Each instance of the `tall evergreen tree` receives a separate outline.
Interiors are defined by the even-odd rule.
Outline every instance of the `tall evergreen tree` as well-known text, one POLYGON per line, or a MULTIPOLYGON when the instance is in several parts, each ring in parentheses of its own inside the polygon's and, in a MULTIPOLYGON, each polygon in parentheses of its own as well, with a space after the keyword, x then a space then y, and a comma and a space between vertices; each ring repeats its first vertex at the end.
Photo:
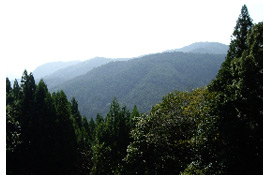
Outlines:
POLYGON ((19 100, 21 113, 19 116, 20 116, 21 131, 21 138, 22 142, 20 146, 21 152, 21 161, 19 162, 23 163, 19 165, 23 168, 21 168, 19 173, 22 174, 32 174, 34 165, 33 167, 34 160, 35 159, 31 158, 32 154, 31 150, 32 150, 33 137, 33 132, 34 110, 34 95, 36 87, 35 81, 33 76, 31 72, 28 76, 28 72, 25 70, 22 76, 21 80, 22 96, 20 102, 19 100))
POLYGON ((13 94, 15 99, 18 100, 19 100, 20 97, 22 93, 21 91, 21 87, 20 87, 18 82, 15 78, 13 85, 13 94))
POLYGON ((18 171, 19 162, 18 161, 20 155, 18 146, 19 147, 21 143, 21 125, 18 119, 19 119, 19 115, 18 100, 14 95, 14 91, 11 87, 10 82, 8 78, 6 78, 6 173, 9 174, 16 174, 18 171))
POLYGON ((219 158, 224 164, 224 169, 223 173, 228 174, 262 174, 262 70, 262 57, 263 47, 262 24, 256 25, 253 27, 252 21, 248 14, 247 7, 244 5, 242 9, 235 28, 229 50, 226 59, 218 73, 217 78, 210 84, 209 89, 216 94, 213 110, 217 117, 217 125, 220 132, 220 140, 224 143, 219 148, 220 155, 219 158))
POLYGON ((106 116, 104 120, 98 114, 96 120, 96 138, 95 143, 92 147, 93 153, 93 166, 90 174, 103 174, 101 173, 110 174, 119 174, 124 172, 124 164, 123 159, 125 156, 127 147, 130 141, 130 137, 129 133, 131 129, 129 125, 131 115, 124 105, 122 108, 115 97, 111 104, 110 109, 106 116))
POLYGON ((72 115, 74 118, 76 122, 76 123, 79 127, 80 129, 82 126, 82 118, 80 113, 78 109, 78 103, 74 97, 71 99, 71 111, 72 115))
POLYGON ((237 20, 236 25, 233 32, 229 50, 226 59, 238 58, 241 57, 242 53, 247 49, 247 38, 248 34, 251 30, 253 26, 252 20, 250 17, 247 6, 245 5, 243 5, 241 10, 241 14, 239 16, 237 20))
POLYGON ((72 120, 71 113, 70 105, 64 92, 60 90, 60 92, 53 93, 52 97, 53 97, 55 109, 56 111, 56 124, 55 128, 56 130, 54 135, 55 143, 54 151, 55 159, 56 160, 53 165, 55 172, 53 173, 58 174, 72 174, 75 163, 77 146, 75 133, 72 120))
POLYGON ((6 78, 6 92, 7 94, 10 93, 11 89, 12 91, 11 84, 8 78, 6 78))
POLYGON ((215 81, 212 82, 210 87, 212 87, 216 90, 221 91, 225 91, 225 93, 230 93, 232 92, 228 92, 229 88, 226 88, 232 84, 232 80, 233 78, 237 78, 238 72, 237 74, 237 69, 231 65, 235 59, 236 58, 240 58, 242 54, 247 48, 247 37, 253 26, 252 20, 249 15, 248 10, 246 5, 242 5, 241 13, 238 18, 233 33, 231 37, 231 41, 227 55, 222 67, 219 71, 215 81), (234 68, 233 71, 230 69, 234 68))
POLYGON ((6 105, 8 105, 12 103, 13 102, 12 91, 11 84, 8 78, 6 78, 6 105))
POLYGON ((53 172, 51 165, 54 161, 53 156, 51 150, 54 146, 54 134, 56 122, 55 123, 56 114, 51 97, 50 92, 49 94, 47 86, 41 79, 36 88, 34 96, 34 112, 33 116, 34 116, 32 132, 33 140, 31 148, 32 155, 31 157, 35 165, 33 167, 33 174, 49 174, 53 172))

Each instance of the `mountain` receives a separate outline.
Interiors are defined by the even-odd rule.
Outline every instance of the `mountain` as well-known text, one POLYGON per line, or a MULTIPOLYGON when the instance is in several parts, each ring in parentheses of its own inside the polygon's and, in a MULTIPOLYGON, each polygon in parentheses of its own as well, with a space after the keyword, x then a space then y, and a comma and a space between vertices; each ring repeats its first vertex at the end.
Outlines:
POLYGON ((78 102, 80 112, 88 118, 95 117, 97 113, 101 113, 103 116, 107 112, 114 97, 121 103, 124 103, 128 109, 132 109, 136 104, 140 112, 148 112, 152 106, 161 101, 164 95, 175 90, 190 90, 197 87, 205 86, 216 76, 217 72, 225 58, 225 54, 204 54, 194 53, 172 52, 165 52, 156 54, 148 55, 126 61, 111 62, 93 69, 85 74, 77 77, 71 80, 61 84, 52 89, 51 91, 55 91, 63 89, 69 99, 74 96, 78 102))
POLYGON ((33 72, 34 77, 37 79, 39 79, 43 77, 51 74, 63 68, 65 68, 71 65, 74 65, 80 63, 80 61, 76 61, 64 62, 58 61, 60 62, 53 62, 44 64, 36 68, 33 72))
POLYGON ((95 68, 104 64, 114 61, 125 61, 129 59, 127 58, 116 58, 116 59, 100 57, 96 57, 91 59, 69 66, 65 68, 60 69, 49 75, 42 77, 43 79, 46 83, 49 89, 50 89, 59 84, 63 83, 76 77, 82 75, 95 68))
POLYGON ((227 52, 229 48, 229 46, 221 43, 215 42, 197 42, 179 49, 169 50, 165 52, 169 52, 185 52, 200 53, 217 54, 227 54, 227 52))

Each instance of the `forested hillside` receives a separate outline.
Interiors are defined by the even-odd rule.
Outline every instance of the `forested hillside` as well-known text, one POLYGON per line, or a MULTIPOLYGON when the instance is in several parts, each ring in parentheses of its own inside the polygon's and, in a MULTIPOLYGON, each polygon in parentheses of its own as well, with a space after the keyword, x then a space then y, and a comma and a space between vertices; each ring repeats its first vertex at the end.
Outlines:
POLYGON ((130 111, 136 104, 140 112, 148 112, 152 106, 161 101, 163 95, 176 90, 190 90, 197 87, 201 87, 207 85, 215 76, 222 62, 224 61, 225 55, 202 54, 198 54, 178 52, 171 52, 169 53, 161 53, 149 55, 123 62, 112 62, 94 69, 86 74, 67 82, 64 83, 51 90, 64 90, 70 100, 73 96, 78 100, 80 112, 88 118, 95 117, 98 112, 104 116, 109 109, 111 101, 115 96, 118 99, 120 103, 124 103, 130 111))
MULTIPOLYGON (((43 79, 36 84, 33 74, 25 70, 20 83, 15 80, 11 88, 10 79, 6 78, 6 174, 13 174, 112 174, 140 174, 144 175, 151 174, 177 174, 258 175, 263 175, 263 22, 253 24, 248 12, 246 5, 244 5, 235 26, 227 55, 216 76, 207 86, 187 91, 180 91, 181 87, 176 91, 165 94, 160 102, 154 105, 148 113, 141 113, 135 105, 131 112, 115 98, 111 98, 108 110, 103 116, 97 112, 95 119, 82 116, 79 110, 80 102, 73 97, 69 102, 64 90, 50 93, 43 79)), ((104 84, 95 97, 101 100, 103 91, 116 92, 113 83, 117 83, 121 87, 115 95, 127 92, 126 86, 132 86, 141 81, 151 84, 152 91, 140 92, 156 96, 156 89, 160 86, 154 86, 156 82, 167 84, 159 79, 165 76, 167 81, 177 82, 167 71, 171 71, 177 75, 179 68, 185 72, 187 76, 182 75, 180 78, 191 76, 191 81, 195 79, 187 64, 178 64, 179 60, 177 55, 181 55, 182 61, 200 65, 201 68, 192 69, 199 72, 207 69, 205 63, 212 62, 207 54, 168 53, 171 57, 169 63, 162 58, 166 56, 166 52, 144 57, 126 62, 114 62, 95 69, 86 74, 90 78, 97 84, 100 80, 104 84), (161 67, 168 67, 165 72, 161 67), (98 71, 103 68, 107 71, 98 71), (116 80, 111 82, 113 76, 116 80), (129 70, 132 74, 126 74, 129 70), (122 86, 120 82, 126 82, 122 86), (133 79, 128 79, 130 75, 133 79)), ((84 79, 85 83, 81 82, 80 87, 87 87, 92 84, 84 79)), ((89 111, 94 107, 89 106, 89 111)))
POLYGON ((36 68, 33 72, 33 75, 37 78, 35 79, 39 79, 51 74, 59 70, 67 67, 73 65, 80 63, 80 61, 76 61, 64 62, 58 61, 60 62, 53 62, 44 64, 36 68))
MULTIPOLYGON (((74 78, 84 74, 92 70, 92 69, 107 63, 114 61, 125 61, 129 59, 125 58, 116 58, 114 59, 110 58, 97 57, 81 62, 68 66, 63 66, 62 68, 57 70, 50 74, 48 74, 45 76, 39 77, 42 78, 47 85, 49 90, 53 88, 58 85, 63 83, 74 78)), ((36 73, 40 73, 40 68, 36 68, 36 73)))
POLYGON ((169 50, 165 52, 185 52, 200 53, 217 54, 227 54, 227 52, 229 48, 229 46, 221 43, 213 42, 198 42, 194 43, 179 49, 169 50))

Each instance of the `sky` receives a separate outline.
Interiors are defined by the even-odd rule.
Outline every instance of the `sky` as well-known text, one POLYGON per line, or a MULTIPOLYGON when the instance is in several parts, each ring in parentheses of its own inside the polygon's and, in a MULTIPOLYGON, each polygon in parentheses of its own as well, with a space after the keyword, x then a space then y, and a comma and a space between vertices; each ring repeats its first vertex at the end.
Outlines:
POLYGON ((231 1, 227 0, 222 1, 214 0, 137 0, 133 1, 125 0, 100 0, 96 1, 82 0, 48 0, 44 1, 28 0, 7 0, 0 3, 0 18, 1 22, 0 35, 0 48, 1 72, 12 79, 21 75, 25 68, 30 72, 34 70, 37 66, 50 62, 59 61, 86 60, 98 56, 102 57, 115 58, 125 57, 128 58, 153 53, 161 52, 170 49, 180 48, 195 42, 218 42, 229 45, 230 38, 243 4, 247 5, 251 17, 254 23, 263 21, 264 0, 235 0, 231 1))

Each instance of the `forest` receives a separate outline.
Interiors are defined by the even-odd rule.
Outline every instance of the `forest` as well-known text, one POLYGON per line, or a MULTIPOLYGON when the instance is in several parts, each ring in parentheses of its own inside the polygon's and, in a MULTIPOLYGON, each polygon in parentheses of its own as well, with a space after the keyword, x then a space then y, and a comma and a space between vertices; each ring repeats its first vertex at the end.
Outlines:
MULTIPOLYGON (((139 58, 135 58, 128 61, 123 61, 111 62, 93 69, 85 74, 74 78, 74 79, 58 85, 53 88, 48 88, 51 93, 59 90, 63 90, 70 101, 74 96, 78 102, 80 113, 90 119, 95 117, 97 113, 105 116, 109 109, 113 98, 116 97, 120 104, 125 104, 130 111, 136 105, 138 109, 141 113, 145 113, 149 112, 152 106, 161 101, 164 95, 175 90, 191 90, 194 88, 204 86, 210 83, 212 79, 214 79, 225 57, 225 54, 201 54, 177 52, 171 52, 169 53, 160 53, 148 55, 139 58)), ((44 80, 47 85, 45 78, 44 80)))
POLYGON ((117 97, 111 100, 109 111, 104 115, 97 113, 95 118, 87 118, 81 115, 78 102, 74 97, 69 101, 64 91, 60 90, 50 93, 46 84, 42 79, 37 83, 32 73, 24 71, 20 83, 16 79, 11 87, 11 81, 6 77, 6 175, 15 175, 119 175, 202 175, 206 174, 227 175, 259 175, 263 174, 263 22, 254 25, 245 4, 236 22, 227 54, 214 80, 205 86, 187 91, 181 89, 164 95, 161 102, 157 103, 148 113, 140 113, 137 103, 130 112, 126 106, 118 102, 117 97))

